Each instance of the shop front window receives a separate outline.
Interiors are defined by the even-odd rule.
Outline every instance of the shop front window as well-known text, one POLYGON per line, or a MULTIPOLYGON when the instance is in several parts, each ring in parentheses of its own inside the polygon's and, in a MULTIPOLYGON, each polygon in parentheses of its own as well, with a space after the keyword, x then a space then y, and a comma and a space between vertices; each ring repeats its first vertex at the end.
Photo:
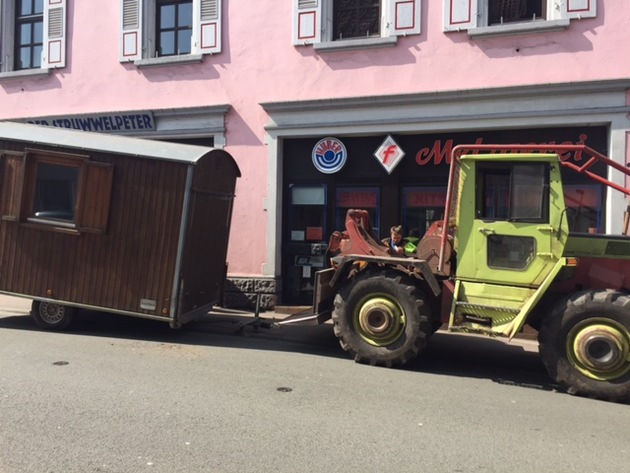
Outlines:
POLYGON ((446 187, 404 187, 402 193, 402 223, 406 237, 415 238, 421 238, 432 223, 439 220, 443 220, 444 216, 444 209, 446 201, 446 187))
POLYGON ((598 232, 601 228, 601 194, 602 190, 600 186, 594 185, 566 185, 563 187, 565 200, 567 218, 568 218, 570 231, 575 232, 598 232))
POLYGON ((335 230, 345 230, 345 219, 347 211, 351 209, 358 209, 367 210, 369 214, 371 226, 376 237, 379 238, 380 218, 380 189, 377 187, 340 187, 336 190, 335 213, 335 230))
POLYGON ((291 190, 291 218, 290 241, 296 242, 319 241, 323 239, 323 230, 325 219, 326 189, 324 186, 316 186, 312 187, 302 186, 294 186, 291 190))
POLYGON ((310 302, 312 298, 315 272, 323 268, 325 264, 324 258, 327 247, 325 240, 326 236, 326 217, 327 189, 325 185, 291 185, 289 191, 289 225, 287 237, 283 250, 283 261, 286 278, 285 298, 288 303, 306 304, 310 302))

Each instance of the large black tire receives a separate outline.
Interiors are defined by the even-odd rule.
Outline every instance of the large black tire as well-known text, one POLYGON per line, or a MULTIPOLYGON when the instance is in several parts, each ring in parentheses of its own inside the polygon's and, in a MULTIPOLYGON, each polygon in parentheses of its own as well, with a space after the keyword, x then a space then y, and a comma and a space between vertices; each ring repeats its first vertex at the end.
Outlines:
POLYGON ((343 286, 335 298, 333 315, 334 331, 343 349, 351 355, 355 361, 374 365, 390 367, 403 364, 415 358, 426 345, 427 339, 432 332, 430 309, 422 292, 412 280, 395 271, 371 270, 360 273, 343 286))
POLYGON ((558 303, 550 316, 543 318, 539 333, 540 355, 549 374, 567 393, 616 402, 630 401, 630 295, 610 290, 587 290, 575 294, 558 303))
POLYGON ((72 307, 45 301, 33 301, 31 311, 31 315, 38 327, 46 330, 57 331, 65 330, 74 322, 76 309, 72 307))

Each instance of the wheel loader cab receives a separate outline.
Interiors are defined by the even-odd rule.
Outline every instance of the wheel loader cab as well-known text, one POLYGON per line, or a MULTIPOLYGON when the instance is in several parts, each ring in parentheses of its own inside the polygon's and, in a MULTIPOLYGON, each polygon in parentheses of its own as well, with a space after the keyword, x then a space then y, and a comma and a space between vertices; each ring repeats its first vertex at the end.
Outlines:
POLYGON ((494 333, 511 332, 524 318, 526 305, 531 304, 536 293, 559 269, 568 228, 564 212, 564 206, 559 159, 556 154, 486 154, 460 157, 457 195, 452 196, 459 205, 455 210, 455 249, 457 253, 456 286, 449 326, 494 333))
POLYGON ((563 226, 564 203, 557 155, 511 155, 465 156, 461 158, 459 210, 457 217, 456 245, 458 258, 457 279, 501 284, 508 282, 515 285, 538 286, 546 276, 549 270, 562 255, 562 245, 557 235, 566 237, 566 221, 563 226))

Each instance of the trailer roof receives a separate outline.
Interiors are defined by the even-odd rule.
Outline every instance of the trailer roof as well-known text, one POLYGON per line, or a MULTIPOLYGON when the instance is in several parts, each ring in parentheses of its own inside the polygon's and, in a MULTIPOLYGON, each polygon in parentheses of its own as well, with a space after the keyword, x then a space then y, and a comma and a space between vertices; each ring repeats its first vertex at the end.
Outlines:
POLYGON ((108 134, 64 129, 47 126, 20 123, 5 121, 0 121, 0 139, 7 139, 42 145, 129 155, 189 163, 193 163, 216 148, 191 145, 108 134))

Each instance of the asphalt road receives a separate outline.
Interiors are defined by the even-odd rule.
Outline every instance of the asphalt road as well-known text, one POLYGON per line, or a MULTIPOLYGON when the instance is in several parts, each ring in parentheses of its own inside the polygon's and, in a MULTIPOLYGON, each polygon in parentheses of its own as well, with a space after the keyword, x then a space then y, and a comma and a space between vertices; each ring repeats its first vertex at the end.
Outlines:
POLYGON ((512 345, 493 339, 436 333, 423 357, 404 369, 386 369, 359 365, 348 359, 339 346, 329 325, 254 331, 250 326, 237 333, 240 317, 218 315, 175 332, 162 323, 105 314, 85 313, 72 333, 40 332, 18 306, 0 309, 0 473, 173 472, 556 472, 627 472, 630 467, 630 406, 579 398, 556 392, 539 361, 534 341, 520 341, 512 345))

